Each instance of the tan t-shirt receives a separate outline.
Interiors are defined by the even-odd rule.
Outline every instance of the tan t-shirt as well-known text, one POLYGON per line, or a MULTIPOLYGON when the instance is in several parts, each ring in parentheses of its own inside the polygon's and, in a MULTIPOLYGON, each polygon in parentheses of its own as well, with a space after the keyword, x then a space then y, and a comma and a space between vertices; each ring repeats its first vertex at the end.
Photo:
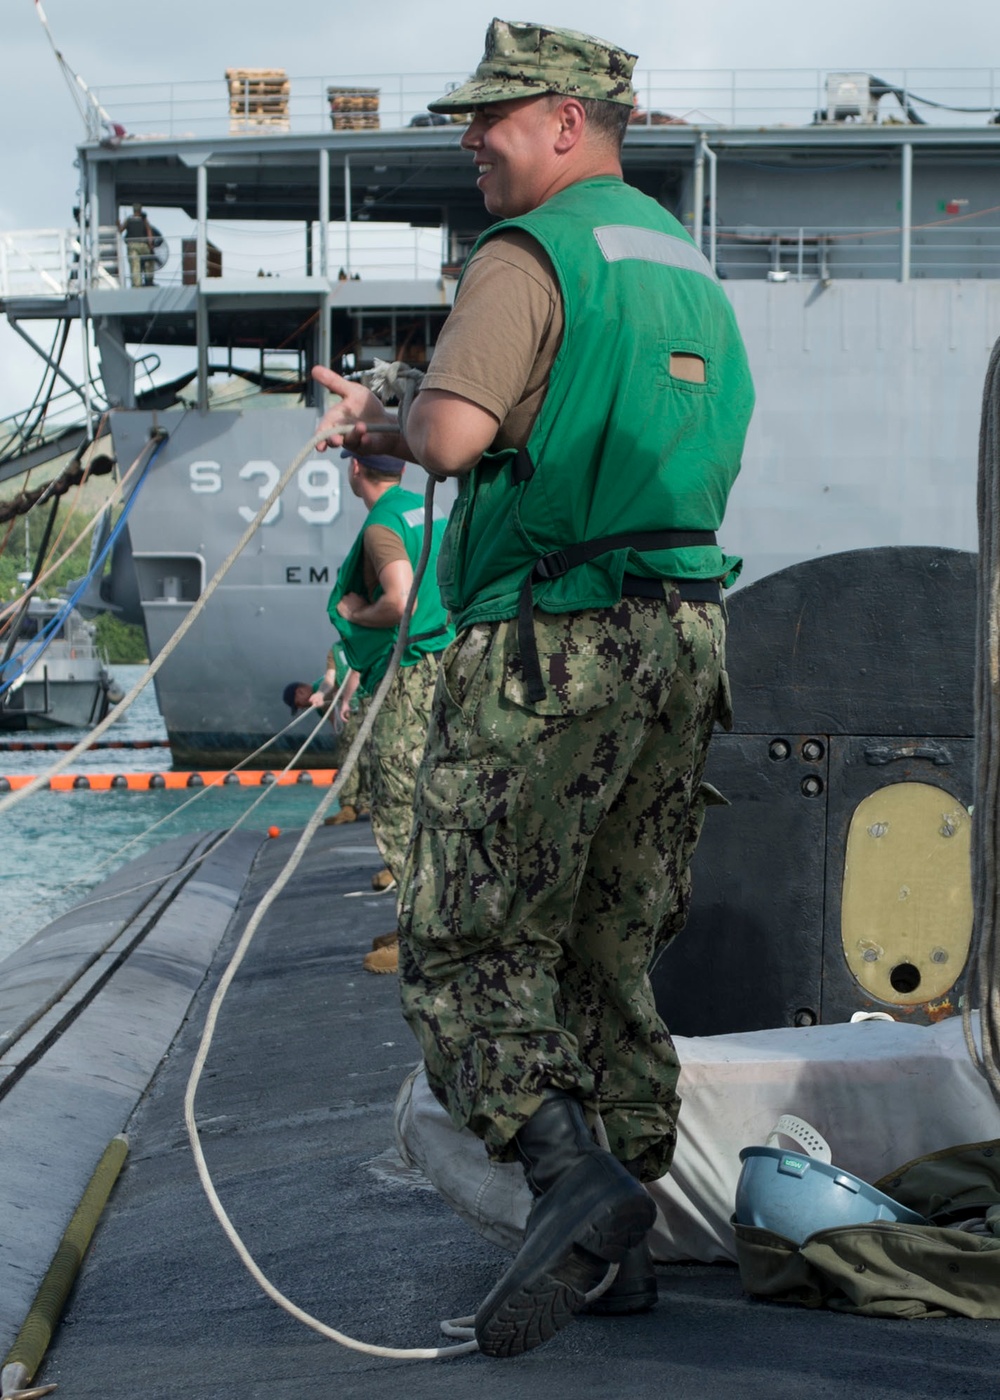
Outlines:
POLYGON ((561 292, 552 264, 538 242, 520 230, 507 230, 488 240, 466 267, 455 305, 441 332, 421 388, 445 390, 464 397, 495 416, 500 426, 493 446, 498 449, 525 446, 542 403, 563 330, 564 319, 561 292))
POLYGON ((381 571, 390 562, 397 560, 405 560, 409 563, 409 557, 402 539, 391 529, 383 525, 371 525, 364 530, 363 559, 363 574, 365 591, 369 602, 373 601, 375 591, 381 571))

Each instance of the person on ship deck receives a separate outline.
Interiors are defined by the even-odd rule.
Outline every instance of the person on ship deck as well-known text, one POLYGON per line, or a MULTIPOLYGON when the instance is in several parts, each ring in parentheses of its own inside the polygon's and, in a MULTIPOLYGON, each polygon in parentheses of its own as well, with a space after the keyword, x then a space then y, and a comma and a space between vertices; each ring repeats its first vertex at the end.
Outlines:
POLYGON ((713 724, 731 722, 724 664, 725 622, 720 593, 741 567, 716 541, 752 411, 753 387, 734 314, 709 263, 676 219, 623 181, 619 151, 633 105, 633 54, 577 31, 493 20, 476 75, 430 109, 471 114, 460 145, 473 156, 487 211, 498 218, 474 248, 420 391, 396 437, 364 430, 394 421, 370 391, 319 366, 313 376, 340 399, 321 420, 329 445, 398 453, 461 483, 440 561, 442 592, 459 634, 441 662, 400 899, 400 978, 404 1013, 422 1047, 429 1084, 458 1126, 471 1128, 498 1160, 521 1160, 536 1199, 521 1250, 475 1317, 479 1349, 494 1356, 520 1355, 569 1322, 613 1262, 620 1272, 598 1307, 627 1314, 656 1303, 656 1278, 644 1240, 655 1213, 642 1185, 668 1170, 676 1139, 678 1062, 671 1037, 657 1014, 647 971, 655 949, 684 925, 690 861, 704 812, 703 768, 713 724), (600 1116, 611 1150, 599 1148, 590 1130, 600 1116))

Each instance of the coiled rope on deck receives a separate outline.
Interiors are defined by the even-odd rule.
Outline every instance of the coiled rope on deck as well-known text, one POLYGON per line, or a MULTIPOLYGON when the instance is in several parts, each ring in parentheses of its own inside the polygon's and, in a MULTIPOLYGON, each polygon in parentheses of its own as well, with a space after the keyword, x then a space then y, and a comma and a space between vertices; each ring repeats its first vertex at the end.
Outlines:
POLYGON ((1000 1104, 1000 879, 997 866, 1000 855, 1000 341, 996 342, 989 360, 984 387, 979 444, 977 499, 979 550, 977 564, 975 710, 976 763, 971 849, 974 917, 969 982, 963 1005, 963 1023, 969 1054, 987 1081, 996 1102, 1000 1104), (973 1007, 977 1008, 981 1043, 977 1047, 972 1026, 973 1007))

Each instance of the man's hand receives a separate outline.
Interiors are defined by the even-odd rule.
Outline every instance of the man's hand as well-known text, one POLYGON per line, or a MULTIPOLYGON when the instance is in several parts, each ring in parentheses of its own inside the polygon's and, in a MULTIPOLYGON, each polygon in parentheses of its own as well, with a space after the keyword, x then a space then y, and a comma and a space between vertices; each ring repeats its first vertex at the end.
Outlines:
POLYGON ((318 709, 325 708, 329 702, 330 697, 322 692, 322 690, 317 690, 311 694, 308 704, 310 707, 318 709))
POLYGON ((347 593, 338 601, 336 609, 338 614, 347 620, 353 620, 358 611, 369 606, 364 598, 356 593, 347 593))
POLYGON ((408 559, 388 561, 379 573, 379 583, 383 591, 375 601, 370 603, 357 593, 347 593, 337 604, 338 614, 357 625, 375 629, 394 629, 398 627, 403 617, 409 593, 413 580, 413 571, 408 559))
POLYGON ((323 452, 326 447, 347 446, 351 451, 365 455, 383 454, 406 457, 406 444, 398 432, 396 420, 373 393, 362 384, 347 380, 326 367, 317 365, 312 368, 312 377, 340 399, 323 416, 316 430, 325 435, 326 441, 317 444, 317 451, 323 452), (392 427, 397 431, 368 433, 368 424, 379 424, 392 427), (340 432, 340 425, 349 423, 355 426, 340 432))

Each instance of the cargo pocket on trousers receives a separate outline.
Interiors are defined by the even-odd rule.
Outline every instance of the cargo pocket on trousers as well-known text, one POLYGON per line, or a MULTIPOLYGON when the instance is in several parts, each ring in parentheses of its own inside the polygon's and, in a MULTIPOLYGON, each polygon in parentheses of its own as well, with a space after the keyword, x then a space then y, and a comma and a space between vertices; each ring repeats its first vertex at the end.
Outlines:
POLYGON ((418 782, 415 805, 417 841, 414 855, 413 925, 428 938, 443 938, 455 944, 483 942, 505 927, 516 887, 518 867, 517 843, 512 818, 524 778, 524 769, 471 763, 422 769, 418 782))

